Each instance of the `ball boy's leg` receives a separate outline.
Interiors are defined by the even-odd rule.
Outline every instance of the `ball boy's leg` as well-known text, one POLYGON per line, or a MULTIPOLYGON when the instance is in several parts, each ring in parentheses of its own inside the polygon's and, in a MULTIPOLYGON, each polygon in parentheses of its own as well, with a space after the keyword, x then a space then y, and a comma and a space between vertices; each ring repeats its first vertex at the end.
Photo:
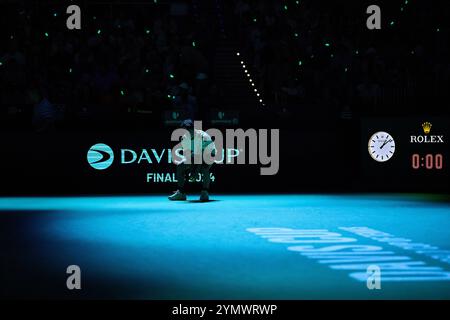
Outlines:
POLYGON ((210 168, 213 166, 208 164, 203 164, 200 169, 200 171, 202 179, 202 189, 200 197, 200 201, 209 201, 209 197, 210 177, 210 168))
POLYGON ((182 201, 186 200, 185 188, 186 176, 186 175, 189 170, 190 166, 186 164, 182 163, 176 166, 176 174, 178 190, 172 195, 168 197, 170 199, 168 200, 177 201, 182 201))

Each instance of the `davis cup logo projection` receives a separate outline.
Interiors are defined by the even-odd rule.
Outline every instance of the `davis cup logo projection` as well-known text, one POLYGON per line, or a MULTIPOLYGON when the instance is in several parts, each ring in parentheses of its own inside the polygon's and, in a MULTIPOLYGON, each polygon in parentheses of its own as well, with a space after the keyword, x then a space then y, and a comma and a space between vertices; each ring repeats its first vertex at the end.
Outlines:
MULTIPOLYGON (((171 164, 173 163, 172 149, 168 148, 159 149, 151 148, 148 149, 144 148, 133 149, 127 148, 120 148, 115 152, 116 156, 114 158, 114 152, 110 146, 102 143, 99 143, 92 146, 87 153, 87 162, 93 169, 102 170, 109 168, 115 159, 119 165, 128 167, 138 165, 154 166, 157 170, 158 165, 171 164)), ((159 172, 148 172, 146 175, 146 182, 160 183, 176 182, 175 173, 171 172, 159 172)), ((238 157, 240 153, 240 151, 236 149, 226 149, 221 151, 222 157, 215 163, 232 163, 232 159, 238 157)), ((181 148, 174 151, 177 157, 183 157, 181 148)), ((211 173, 211 181, 215 182, 215 177, 213 173, 211 173)), ((200 174, 196 179, 197 182, 200 181, 200 174)))
MULTIPOLYGON (((229 165, 260 164, 260 175, 276 175, 279 169, 279 129, 246 129, 226 129, 224 134, 218 129, 210 128, 204 133, 214 139, 213 148, 207 148, 198 153, 198 147, 202 148, 203 136, 195 135, 191 136, 190 131, 182 128, 172 131, 171 142, 180 142, 172 148, 162 148, 158 149, 152 148, 120 148, 116 153, 120 166, 135 167, 135 165, 152 165, 157 170, 159 164, 170 164, 174 163, 199 164, 205 163, 210 165, 215 164, 229 165)), ((104 170, 111 166, 114 159, 114 152, 109 146, 102 143, 92 145, 88 152, 87 159, 91 167, 98 170, 104 170)), ((175 172, 159 172, 147 172, 145 181, 156 183, 177 182, 175 172)), ((199 172, 194 174, 189 181, 201 181, 202 176, 199 172)), ((201 131, 201 121, 194 121, 194 130, 201 131)), ((215 180, 214 174, 210 173, 211 181, 215 180)))
POLYGON ((101 143, 99 143, 92 146, 89 150, 87 154, 87 160, 91 167, 98 170, 102 170, 106 169, 112 165, 114 158, 114 154, 112 149, 108 145, 101 143))

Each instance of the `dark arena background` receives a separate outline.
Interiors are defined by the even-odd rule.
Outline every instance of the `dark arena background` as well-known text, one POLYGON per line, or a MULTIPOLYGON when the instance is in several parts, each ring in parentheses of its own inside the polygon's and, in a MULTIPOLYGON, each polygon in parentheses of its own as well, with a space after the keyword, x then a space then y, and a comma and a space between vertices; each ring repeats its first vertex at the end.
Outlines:
POLYGON ((270 300, 272 306, 283 300, 446 300, 450 298, 450 146, 450 44, 450 6, 443 0, 342 1, 292 0, 56 1, 0 1, 0 298, 5 299, 64 299, 170 300, 164 312, 171 319, 184 312, 178 300, 201 306, 203 300, 229 300, 229 304, 242 305, 241 300, 252 300, 255 306, 270 300), (222 163, 212 165, 209 201, 199 201, 201 183, 187 182, 187 201, 170 201, 166 198, 177 189, 176 166, 173 162, 171 133, 186 119, 202 121, 202 129, 235 130, 250 133, 241 147, 224 147, 222 163), (257 162, 249 161, 248 149, 259 150, 257 162), (276 166, 276 174, 262 175, 261 169, 276 166), (270 163, 260 157, 266 141, 270 163), (246 164, 231 163, 243 154, 246 164))

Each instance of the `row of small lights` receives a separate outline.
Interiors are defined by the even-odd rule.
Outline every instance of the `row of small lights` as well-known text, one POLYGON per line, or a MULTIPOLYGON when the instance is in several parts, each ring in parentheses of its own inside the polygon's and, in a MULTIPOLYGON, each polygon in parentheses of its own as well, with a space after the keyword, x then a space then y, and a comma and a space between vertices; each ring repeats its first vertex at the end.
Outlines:
MULTIPOLYGON (((247 69, 245 64, 244 61, 241 60, 240 62, 245 74, 246 74, 253 89, 254 93, 255 91, 257 98, 258 96, 259 102, 263 105, 261 106, 265 106, 261 97, 260 93, 259 93, 257 88, 254 88, 253 87, 255 87, 255 84, 248 70, 247 69)), ((240 53, 238 52, 235 54, 238 56, 240 56, 240 53)))

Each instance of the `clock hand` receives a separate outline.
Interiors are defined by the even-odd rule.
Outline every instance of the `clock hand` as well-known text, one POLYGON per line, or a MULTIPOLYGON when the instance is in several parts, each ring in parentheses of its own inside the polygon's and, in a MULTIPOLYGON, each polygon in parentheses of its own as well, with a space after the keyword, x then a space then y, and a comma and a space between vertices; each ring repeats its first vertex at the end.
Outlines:
POLYGON ((381 149, 388 143, 392 141, 392 139, 388 140, 386 140, 380 148, 381 149))

